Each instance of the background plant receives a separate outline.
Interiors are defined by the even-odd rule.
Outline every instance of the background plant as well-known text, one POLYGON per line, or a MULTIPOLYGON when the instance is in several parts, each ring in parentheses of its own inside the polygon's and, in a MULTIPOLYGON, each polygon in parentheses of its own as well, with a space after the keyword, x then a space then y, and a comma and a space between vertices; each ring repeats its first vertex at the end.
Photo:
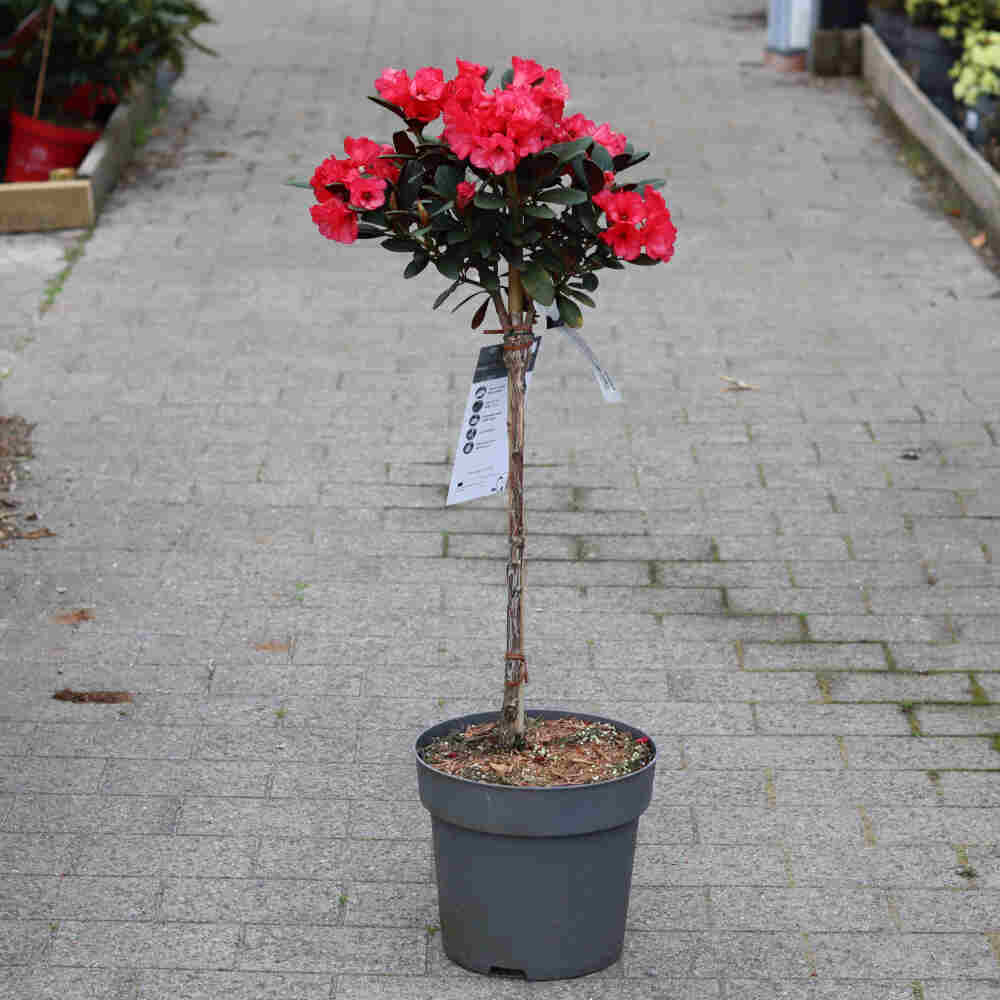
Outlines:
MULTIPOLYGON (((133 83, 150 77, 164 61, 180 73, 191 48, 214 56, 213 51, 194 38, 193 33, 198 27, 215 22, 206 8, 195 0, 54 0, 55 15, 45 78, 45 108, 49 115, 64 113, 63 102, 77 88, 88 83, 123 97, 133 83)), ((25 105, 31 100, 42 59, 43 39, 39 38, 28 51, 21 66, 22 80, 20 96, 25 105)), ((26 14, 39 5, 25 0, 14 0, 7 5, 18 15, 26 14)))
POLYGON ((982 95, 1000 96, 1000 31, 972 30, 965 33, 962 55, 950 72, 955 79, 954 94, 956 98, 971 108, 982 95))
POLYGON ((423 67, 411 78, 406 71, 387 67, 375 83, 379 96, 369 98, 398 116, 406 126, 393 134, 391 143, 348 137, 344 142, 345 157, 328 156, 317 168, 309 183, 317 197, 310 214, 324 237, 344 243, 377 238, 385 250, 410 256, 402 275, 410 279, 431 267, 450 282, 433 303, 436 309, 463 285, 473 289, 456 307, 479 300, 470 322, 473 330, 482 325, 491 304, 499 321, 509 379, 509 451, 508 498, 510 557, 508 564, 508 635, 499 739, 506 747, 522 742, 524 727, 523 686, 527 678, 523 646, 523 473, 525 372, 538 305, 554 305, 569 326, 583 325, 581 305, 592 307, 602 271, 623 269, 626 263, 649 266, 672 258, 676 232, 657 179, 623 182, 618 175, 648 158, 606 122, 599 126, 580 114, 564 116, 569 91, 558 70, 516 57, 493 91, 485 89, 491 72, 484 66, 457 59, 458 74, 448 81, 437 67, 423 67), (439 135, 428 135, 428 126, 440 118, 443 125, 439 135))

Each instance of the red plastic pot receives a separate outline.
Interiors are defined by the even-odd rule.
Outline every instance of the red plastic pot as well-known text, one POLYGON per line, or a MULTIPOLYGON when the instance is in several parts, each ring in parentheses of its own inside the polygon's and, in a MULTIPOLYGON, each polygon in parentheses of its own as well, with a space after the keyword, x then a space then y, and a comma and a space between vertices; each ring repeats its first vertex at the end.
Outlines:
POLYGON ((100 130, 96 128, 85 129, 65 127, 42 121, 12 110, 10 117, 10 136, 5 180, 9 182, 36 181, 47 181, 52 170, 69 167, 74 168, 80 165, 90 148, 100 136, 100 130))

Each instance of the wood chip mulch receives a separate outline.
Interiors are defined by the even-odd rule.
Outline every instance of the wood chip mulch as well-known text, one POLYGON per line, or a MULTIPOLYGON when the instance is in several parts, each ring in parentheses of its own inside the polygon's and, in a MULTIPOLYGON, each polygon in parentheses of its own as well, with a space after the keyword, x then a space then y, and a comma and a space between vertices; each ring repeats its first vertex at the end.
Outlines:
POLYGON ((15 538, 42 538, 54 535, 49 529, 35 525, 27 526, 22 522, 38 522, 37 514, 22 515, 19 510, 20 503, 11 496, 17 481, 17 466, 32 457, 30 438, 33 426, 18 416, 0 416, 0 548, 7 548, 15 538))
POLYGON ((590 722, 574 717, 540 719, 528 717, 526 721, 525 747, 514 750, 501 749, 493 736, 495 722, 490 722, 470 727, 434 741, 421 750, 421 757, 430 766, 445 773, 471 780, 503 785, 544 787, 585 784, 615 779, 639 769, 653 759, 649 739, 621 731, 609 723, 590 722))

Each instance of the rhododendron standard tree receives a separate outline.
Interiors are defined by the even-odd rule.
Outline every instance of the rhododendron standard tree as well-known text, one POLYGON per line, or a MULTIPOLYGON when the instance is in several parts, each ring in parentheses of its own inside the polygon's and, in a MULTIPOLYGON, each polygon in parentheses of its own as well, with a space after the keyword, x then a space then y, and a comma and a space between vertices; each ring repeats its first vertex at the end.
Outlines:
POLYGON ((656 180, 622 182, 618 175, 648 158, 607 123, 597 125, 580 114, 564 115, 569 92, 558 70, 516 56, 496 89, 487 90, 488 68, 457 59, 457 75, 447 80, 441 68, 423 67, 411 77, 406 70, 386 68, 374 84, 380 96, 369 98, 396 114, 405 124, 387 145, 363 137, 344 140, 345 157, 330 156, 317 167, 310 182, 317 201, 310 214, 324 237, 344 243, 377 238, 386 250, 411 256, 402 275, 412 279, 431 265, 450 282, 433 303, 435 310, 463 285, 473 290, 452 310, 479 299, 470 326, 480 328, 491 304, 499 322, 505 363, 508 370, 509 538, 507 629, 503 700, 497 732, 502 746, 513 747, 523 741, 525 667, 523 617, 524 500, 523 481, 525 377, 538 305, 557 306, 560 318, 571 327, 583 325, 580 304, 591 307, 602 270, 621 270, 625 262, 648 266, 672 258, 676 231, 656 180), (429 125, 441 119, 437 135, 428 134, 429 125))

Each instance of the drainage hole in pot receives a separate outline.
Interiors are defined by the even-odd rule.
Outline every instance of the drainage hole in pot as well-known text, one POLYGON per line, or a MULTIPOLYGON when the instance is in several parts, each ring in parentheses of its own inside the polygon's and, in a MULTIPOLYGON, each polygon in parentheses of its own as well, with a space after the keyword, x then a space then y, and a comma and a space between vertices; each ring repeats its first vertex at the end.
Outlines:
POLYGON ((503 978, 520 979, 527 979, 525 971, 516 969, 510 969, 498 966, 491 966, 489 972, 490 976, 495 976, 503 978))

